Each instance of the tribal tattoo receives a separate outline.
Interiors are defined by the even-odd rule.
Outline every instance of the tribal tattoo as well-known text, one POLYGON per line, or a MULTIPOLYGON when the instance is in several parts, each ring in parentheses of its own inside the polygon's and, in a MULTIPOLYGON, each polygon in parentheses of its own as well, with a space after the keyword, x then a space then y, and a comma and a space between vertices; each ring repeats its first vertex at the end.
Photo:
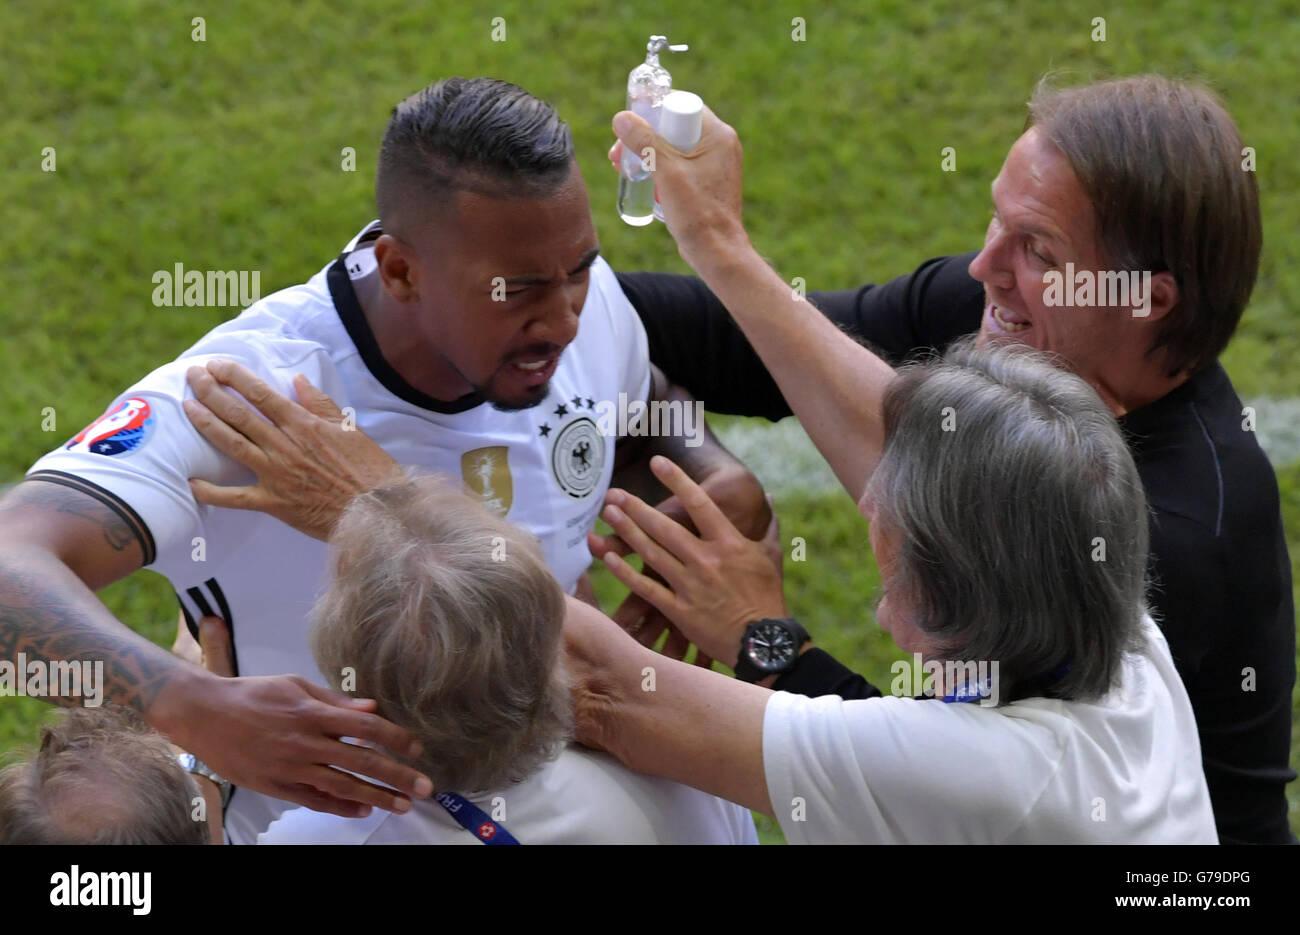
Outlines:
MULTIPOLYGON (((0 659, 16 660, 21 652, 30 660, 48 664, 72 659, 104 662, 104 697, 145 714, 174 672, 177 661, 168 653, 111 618, 89 590, 79 596, 75 572, 41 549, 10 549, 0 556, 0 659)), ((22 483, 0 502, 0 528, 20 514, 40 509, 75 515, 97 525, 108 547, 119 553, 137 541, 136 535, 114 510, 81 493, 52 484, 22 483)), ((75 699, 58 699, 69 704, 75 699)))
POLYGON ((122 552, 139 538, 118 512, 88 496, 69 493, 69 489, 51 483, 27 481, 13 488, 0 506, 0 515, 12 508, 37 509, 51 509, 56 512, 78 516, 100 527, 104 540, 114 551, 122 552))

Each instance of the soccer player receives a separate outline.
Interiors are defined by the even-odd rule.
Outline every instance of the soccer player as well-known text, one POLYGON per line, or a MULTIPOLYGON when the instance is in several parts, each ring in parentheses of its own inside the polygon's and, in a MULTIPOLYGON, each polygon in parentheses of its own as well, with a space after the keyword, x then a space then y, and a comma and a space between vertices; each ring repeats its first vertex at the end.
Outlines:
POLYGON ((758 482, 710 438, 632 438, 616 447, 595 416, 602 403, 650 398, 652 378, 643 327, 602 259, 568 128, 548 105, 505 81, 451 78, 418 92, 395 107, 380 150, 376 186, 380 220, 367 225, 310 281, 266 297, 127 390, 99 421, 39 461, 0 506, 0 657, 21 647, 29 657, 104 659, 108 699, 128 705, 236 787, 226 813, 226 831, 234 843, 252 842, 290 802, 345 815, 364 815, 372 805, 402 812, 431 789, 427 778, 376 750, 339 741, 349 736, 407 757, 417 753, 413 735, 374 715, 374 703, 325 689, 305 640, 308 610, 328 579, 325 545, 260 512, 216 508, 196 502, 189 479, 210 489, 251 480, 246 470, 203 438, 186 417, 187 372, 218 359, 242 364, 273 388, 286 391, 298 373, 341 403, 345 415, 402 463, 460 478, 481 503, 537 536, 551 572, 571 594, 590 561, 586 540, 618 463, 621 485, 649 476, 642 464, 655 452, 681 458, 731 515, 761 535, 769 515, 758 482), (168 654, 114 620, 92 592, 144 566, 168 576, 190 621, 213 613, 230 627, 237 679, 220 679, 168 654))

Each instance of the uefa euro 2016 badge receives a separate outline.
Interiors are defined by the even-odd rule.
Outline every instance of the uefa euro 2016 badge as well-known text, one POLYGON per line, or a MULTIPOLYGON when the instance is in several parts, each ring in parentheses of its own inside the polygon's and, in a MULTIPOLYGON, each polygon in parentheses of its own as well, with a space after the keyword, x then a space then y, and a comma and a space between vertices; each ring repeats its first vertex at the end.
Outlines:
POLYGON ((111 456, 131 453, 143 445, 154 426, 154 418, 149 404, 142 398, 129 398, 107 412, 89 425, 65 445, 65 450, 100 454, 111 456))

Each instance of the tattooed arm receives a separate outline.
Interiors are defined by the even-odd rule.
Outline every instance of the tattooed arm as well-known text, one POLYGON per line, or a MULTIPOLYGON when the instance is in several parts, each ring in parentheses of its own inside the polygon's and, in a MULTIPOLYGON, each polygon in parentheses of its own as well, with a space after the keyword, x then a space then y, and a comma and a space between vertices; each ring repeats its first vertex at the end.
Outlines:
POLYGON ((29 661, 87 660, 103 662, 105 699, 135 708, 153 726, 235 784, 322 811, 353 817, 369 813, 369 805, 404 812, 410 801, 392 789, 421 798, 432 792, 428 779, 377 750, 342 742, 340 737, 354 737, 412 757, 419 749, 411 734, 374 714, 375 701, 352 698, 314 685, 297 676, 221 679, 151 643, 114 618, 93 592, 143 566, 144 549, 134 530, 115 509, 81 489, 29 479, 0 499, 0 659, 16 660, 21 651, 29 661), (391 789, 365 782, 340 770, 374 778, 391 789))
MULTIPOLYGON (((115 510, 86 493, 50 483, 29 480, 15 487, 0 503, 0 659, 15 659, 21 651, 27 659, 47 663, 62 660, 103 661, 105 675, 104 698, 147 714, 169 679, 183 670, 174 657, 117 621, 92 592, 137 570, 143 564, 143 548, 129 525, 115 510)), ((59 699, 58 703, 75 704, 77 699, 59 699)))

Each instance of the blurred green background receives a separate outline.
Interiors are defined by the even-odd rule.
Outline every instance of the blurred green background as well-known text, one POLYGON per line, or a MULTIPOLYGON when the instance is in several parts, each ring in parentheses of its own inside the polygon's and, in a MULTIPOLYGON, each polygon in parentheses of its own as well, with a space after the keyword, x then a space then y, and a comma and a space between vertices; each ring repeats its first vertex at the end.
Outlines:
MULTIPOLYGON (((1203 79, 1222 95, 1257 156, 1266 245, 1254 300, 1224 361, 1241 394, 1258 407, 1262 436, 1278 470, 1293 558, 1300 555, 1300 371, 1300 268, 1296 233, 1300 220, 1300 129, 1296 117, 1300 10, 1296 3, 1096 3, 978 2, 657 3, 629 5, 568 0, 447 4, 208 2, 193 8, 166 2, 57 3, 9 0, 0 34, 0 199, 6 208, 0 238, 6 273, 1 307, 0 482, 16 481, 38 456, 78 431, 121 390, 238 310, 153 307, 151 274, 172 268, 260 270, 263 294, 304 280, 328 262, 373 213, 372 183, 376 146, 393 103, 430 81, 453 74, 505 77, 553 103, 572 126, 605 256, 617 269, 685 270, 665 229, 625 227, 614 214, 615 177, 605 158, 628 70, 640 62, 651 32, 691 45, 690 53, 664 58, 678 87, 698 91, 746 143, 746 219, 754 241, 788 280, 801 275, 810 289, 848 287, 909 271, 926 257, 978 247, 989 213, 988 185, 1024 124, 1025 103, 1037 78, 1052 69, 1078 81, 1149 71, 1203 79), (940 172, 941 149, 956 148, 957 172, 940 172), (43 148, 55 147, 57 172, 41 171, 43 148), (356 150, 356 172, 341 171, 343 147, 356 150), (41 430, 45 406, 58 414, 54 433, 41 430), (1106 41, 1093 41, 1094 16, 1105 16, 1106 41), (193 16, 204 16, 205 42, 193 41, 193 16), (506 41, 493 41, 494 17, 504 18, 506 41), (806 41, 793 41, 794 17, 802 17, 806 41)), ((785 445, 753 445, 767 428, 725 419, 726 437, 772 453, 759 474, 778 490, 784 538, 805 537, 807 561, 786 563, 789 602, 821 644, 880 683, 899 653, 873 623, 871 601, 878 578, 861 521, 847 496, 803 479, 808 472, 785 445)), ((177 606, 164 578, 142 572, 103 592, 120 619, 169 645, 177 606)), ((0 698, 0 752, 31 741, 48 708, 33 700, 0 698)), ((1300 831, 1300 794, 1292 785, 1292 826, 1300 831)), ((613 602, 617 585, 605 577, 601 596, 613 602)), ((781 840, 769 821, 763 839, 781 840)))

